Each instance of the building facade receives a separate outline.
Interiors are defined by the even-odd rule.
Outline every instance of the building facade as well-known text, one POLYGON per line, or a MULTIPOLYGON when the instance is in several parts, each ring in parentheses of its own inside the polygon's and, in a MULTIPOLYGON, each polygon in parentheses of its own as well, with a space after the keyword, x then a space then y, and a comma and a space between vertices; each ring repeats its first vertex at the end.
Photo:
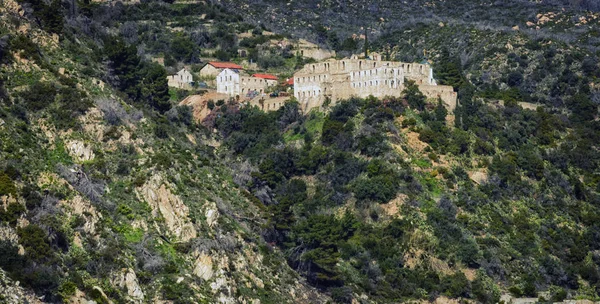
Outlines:
POLYGON ((177 74, 167 76, 168 84, 168 86, 173 87, 175 87, 181 89, 192 89, 193 77, 191 73, 191 72, 184 68, 176 73, 177 74))
POLYGON ((305 65, 301 70, 294 74, 294 95, 301 105, 304 111, 321 106, 328 97, 333 103, 338 100, 347 99, 353 96, 364 98, 372 95, 379 98, 387 96, 401 97, 405 79, 413 80, 427 98, 435 98, 440 97, 449 109, 453 110, 456 105, 456 94, 451 86, 438 86, 433 77, 433 72, 429 64, 408 63, 376 60, 367 60, 354 57, 350 59, 335 60, 331 59, 324 62, 305 65))
POLYGON ((217 93, 221 93, 229 95, 231 97, 236 97, 238 96, 242 99, 252 98, 264 93, 267 88, 277 84, 276 76, 265 74, 255 74, 252 76, 242 75, 239 70, 225 69, 216 77, 217 87, 217 93))
POLYGON ((199 73, 201 77, 215 77, 221 73, 224 69, 239 70, 243 70, 245 69, 241 66, 237 64, 230 62, 208 62, 200 71, 199 73))

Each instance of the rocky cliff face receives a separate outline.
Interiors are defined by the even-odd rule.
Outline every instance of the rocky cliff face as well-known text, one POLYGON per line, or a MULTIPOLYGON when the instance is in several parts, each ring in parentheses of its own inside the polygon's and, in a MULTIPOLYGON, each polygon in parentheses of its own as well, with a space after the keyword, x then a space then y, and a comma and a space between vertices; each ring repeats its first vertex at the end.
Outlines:
POLYGON ((37 298, 34 293, 25 289, 21 286, 19 282, 15 282, 9 278, 5 272, 0 268, 0 303, 15 304, 27 303, 38 304, 45 303, 37 298))
POLYGON ((328 298, 306 283, 288 266, 282 253, 265 242, 260 235, 265 220, 255 202, 233 182, 227 158, 218 157, 218 138, 193 122, 169 121, 165 116, 120 96, 113 88, 86 73, 94 70, 101 74, 107 72, 104 64, 89 57, 99 45, 83 36, 76 38, 59 38, 40 29, 32 20, 32 5, 7 0, 1 5, 0 35, 9 34, 14 48, 1 49, 0 106, 0 303, 194 303, 203 302, 220 303, 325 302, 328 298), (85 109, 70 116, 63 112, 86 103, 85 109), (23 106, 23 112, 16 116, 4 110, 23 106), (41 83, 44 94, 28 89, 41 83), (76 96, 73 104, 65 104, 65 96, 76 96), (38 101, 41 105, 34 111, 30 106, 38 101), (62 48, 68 44, 74 49, 62 48))
POLYGON ((173 194, 166 183, 164 183, 162 177, 158 175, 154 175, 143 185, 139 189, 135 189, 139 199, 144 201, 150 205, 152 209, 152 217, 162 217, 164 220, 170 234, 174 235, 179 240, 185 242, 197 237, 197 233, 194 227, 190 222, 188 208, 179 197, 173 194))

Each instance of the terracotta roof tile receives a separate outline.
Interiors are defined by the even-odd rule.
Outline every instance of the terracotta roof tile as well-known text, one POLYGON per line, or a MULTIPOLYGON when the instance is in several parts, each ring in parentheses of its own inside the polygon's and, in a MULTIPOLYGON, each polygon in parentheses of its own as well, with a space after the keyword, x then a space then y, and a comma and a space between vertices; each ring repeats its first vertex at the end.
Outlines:
POLYGON ((208 64, 214 66, 212 67, 223 69, 227 68, 232 69, 242 69, 243 71, 243 67, 234 63, 230 62, 208 62, 208 64))
POLYGON ((253 74, 252 77, 261 78, 271 80, 278 80, 278 77, 270 74, 262 74, 256 73, 258 74, 253 74))

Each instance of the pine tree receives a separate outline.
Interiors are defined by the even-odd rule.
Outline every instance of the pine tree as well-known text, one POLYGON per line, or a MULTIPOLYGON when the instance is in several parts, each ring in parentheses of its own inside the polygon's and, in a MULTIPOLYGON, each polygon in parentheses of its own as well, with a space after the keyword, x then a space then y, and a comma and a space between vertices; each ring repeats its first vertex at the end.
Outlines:
POLYGON ((165 69, 156 64, 151 64, 147 71, 146 77, 144 79, 142 86, 143 97, 145 98, 152 107, 162 113, 168 111, 171 107, 168 85, 167 75, 165 69))
POLYGON ((405 83, 405 88, 402 92, 409 105, 413 108, 421 111, 424 110, 426 98, 423 94, 419 89, 415 82, 411 80, 407 80, 405 83))
POLYGON ((435 113, 436 121, 443 122, 445 122, 446 117, 448 113, 447 109, 445 107, 442 102, 441 98, 438 97, 438 102, 435 109, 435 113))

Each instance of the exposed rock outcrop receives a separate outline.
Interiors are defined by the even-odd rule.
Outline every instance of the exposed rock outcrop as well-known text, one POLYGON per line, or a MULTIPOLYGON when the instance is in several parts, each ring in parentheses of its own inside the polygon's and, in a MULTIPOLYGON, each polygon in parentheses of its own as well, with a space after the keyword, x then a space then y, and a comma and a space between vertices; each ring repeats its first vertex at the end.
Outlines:
POLYGON ((66 144, 69 154, 74 160, 74 161, 79 163, 89 161, 94 159, 95 155, 90 146, 87 145, 81 141, 76 140, 72 140, 66 144))
POLYGON ((205 280, 207 280, 211 279, 214 273, 213 268, 213 264, 211 256, 208 255, 204 253, 201 253, 197 258, 195 262, 194 272, 193 273, 197 276, 205 280))
POLYGON ((126 288, 129 299, 133 302, 137 303, 141 303, 144 299, 144 294, 138 283, 137 277, 134 271, 130 268, 124 268, 120 273, 119 272, 115 281, 116 285, 122 288, 126 288))
POLYGON ((39 300, 33 293, 25 291, 20 285, 19 282, 15 282, 10 279, 2 269, 0 269, 0 303, 14 304, 29 303, 33 304, 44 303, 44 302, 39 300))
POLYGON ((187 241, 196 237, 197 233, 195 228, 188 218, 189 210, 178 195, 173 194, 168 184, 160 175, 156 174, 151 177, 144 185, 136 189, 136 193, 139 199, 147 202, 152 209, 152 216, 157 217, 162 216, 169 231, 178 239, 182 241, 187 241))

